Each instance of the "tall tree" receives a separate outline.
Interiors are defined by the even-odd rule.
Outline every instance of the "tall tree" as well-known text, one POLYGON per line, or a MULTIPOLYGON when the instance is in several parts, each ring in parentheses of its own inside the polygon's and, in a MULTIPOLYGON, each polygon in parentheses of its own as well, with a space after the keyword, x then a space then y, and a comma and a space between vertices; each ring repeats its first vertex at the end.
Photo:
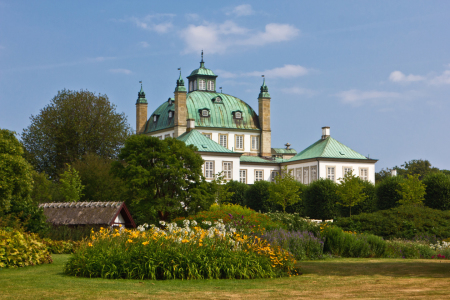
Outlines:
POLYGON ((407 174, 407 179, 400 184, 402 188, 397 191, 402 195, 402 198, 398 201, 400 205, 422 204, 426 193, 426 186, 419 178, 419 174, 411 175, 407 174))
POLYGON ((440 172, 438 168, 434 167, 432 167, 431 163, 427 160, 417 159, 415 159, 408 162, 406 162, 399 167, 394 167, 394 169, 397 169, 398 175, 407 178, 407 175, 418 175, 419 180, 422 180, 424 176, 428 175, 427 174, 440 172))
POLYGON ((42 109, 38 115, 30 117, 31 123, 23 132, 21 138, 29 160, 39 172, 45 171, 53 179, 57 178, 59 173, 65 166, 80 158, 87 153, 94 153, 105 158, 113 158, 117 156, 126 139, 132 133, 124 113, 116 113, 116 106, 110 102, 106 95, 97 95, 86 90, 74 91, 64 89, 57 94, 46 107, 42 109))
POLYGON ((81 198, 83 196, 82 192, 84 188, 81 182, 81 179, 79 175, 77 170, 73 168, 69 165, 67 165, 67 168, 61 176, 60 175, 59 186, 60 194, 64 200, 64 201, 69 202, 78 202, 81 198))
POLYGON ((336 193, 340 196, 340 201, 337 203, 345 207, 349 207, 349 214, 351 218, 351 208, 365 200, 368 196, 363 192, 364 186, 361 179, 351 172, 346 173, 343 178, 339 179, 340 183, 337 187, 336 193))
POLYGON ((299 195, 299 186, 293 176, 290 172, 289 173, 286 165, 281 173, 275 176, 275 180, 271 184, 269 188, 270 197, 269 200, 274 203, 279 205, 283 208, 283 212, 286 212, 286 207, 294 204, 300 201, 301 199, 299 195))
POLYGON ((119 155, 120 161, 113 163, 112 172, 124 181, 132 195, 134 202, 141 203, 142 209, 149 209, 149 213, 156 209, 160 220, 168 220, 173 217, 185 215, 209 208, 214 200, 214 194, 210 194, 209 185, 205 182, 202 172, 203 160, 199 154, 195 153, 196 148, 191 145, 187 146, 184 142, 170 138, 160 140, 155 137, 150 137, 143 135, 134 135, 127 140, 119 155))

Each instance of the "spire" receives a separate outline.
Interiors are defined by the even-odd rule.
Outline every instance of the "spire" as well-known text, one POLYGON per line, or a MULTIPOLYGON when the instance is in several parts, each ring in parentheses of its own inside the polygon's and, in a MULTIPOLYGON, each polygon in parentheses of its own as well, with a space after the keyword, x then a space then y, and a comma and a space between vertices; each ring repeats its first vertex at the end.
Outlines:
POLYGON ((139 92, 138 93, 138 97, 136 103, 137 104, 146 104, 148 103, 146 98, 145 97, 145 93, 143 89, 142 82, 143 81, 139 81, 140 84, 141 82, 141 88, 139 92))
POLYGON ((203 51, 202 49, 201 56, 200 68, 205 68, 204 64, 203 55, 203 51))
POLYGON ((260 91, 259 98, 270 98, 270 94, 269 94, 267 85, 265 83, 265 77, 266 76, 262 75, 263 79, 263 83, 261 87, 260 86, 260 91))
POLYGON ((178 77, 176 84, 177 82, 177 85, 175 91, 176 92, 186 92, 186 88, 184 86, 184 80, 182 79, 181 72, 181 68, 178 68, 179 72, 180 70, 179 79, 178 77))

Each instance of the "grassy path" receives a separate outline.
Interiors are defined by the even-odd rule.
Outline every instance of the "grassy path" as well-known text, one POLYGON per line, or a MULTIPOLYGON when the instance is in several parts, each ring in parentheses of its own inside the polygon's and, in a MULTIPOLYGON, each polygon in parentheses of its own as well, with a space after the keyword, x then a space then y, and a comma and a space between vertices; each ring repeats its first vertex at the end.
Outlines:
POLYGON ((254 280, 207 280, 185 281, 178 280, 166 281, 112 280, 68 277, 62 274, 63 265, 70 255, 53 255, 54 264, 16 269, 0 269, 0 299, 157 299, 227 299, 231 298, 258 299, 277 299, 284 298, 307 299, 313 298, 318 299, 347 299, 351 298, 378 299, 394 298, 407 299, 450 299, 450 261, 426 260, 374 259, 336 259, 301 263, 303 275, 298 277, 254 280))

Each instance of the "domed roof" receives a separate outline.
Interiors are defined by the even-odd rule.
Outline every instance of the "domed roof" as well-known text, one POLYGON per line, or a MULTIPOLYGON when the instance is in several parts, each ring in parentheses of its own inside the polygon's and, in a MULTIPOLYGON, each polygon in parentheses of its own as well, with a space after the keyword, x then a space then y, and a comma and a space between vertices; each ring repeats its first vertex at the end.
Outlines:
POLYGON ((217 77, 217 75, 215 75, 213 71, 204 67, 204 64, 202 64, 200 68, 193 70, 189 76, 188 75, 188 79, 190 76, 199 75, 213 76, 217 77))

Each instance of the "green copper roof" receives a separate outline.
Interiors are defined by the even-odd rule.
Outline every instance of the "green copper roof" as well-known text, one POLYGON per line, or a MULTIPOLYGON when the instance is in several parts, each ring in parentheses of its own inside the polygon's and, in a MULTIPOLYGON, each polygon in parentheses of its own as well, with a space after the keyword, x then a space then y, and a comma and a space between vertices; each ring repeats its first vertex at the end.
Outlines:
POLYGON ((172 103, 173 104, 169 105, 169 101, 166 101, 156 109, 148 119, 144 133, 147 133, 168 128, 174 127, 174 119, 175 103, 173 98, 170 98, 172 103), (169 111, 173 111, 172 115, 173 117, 169 119, 169 111), (157 115, 157 120, 158 121, 154 122, 154 116, 157 115))
POLYGON ((316 142, 287 161, 294 161, 315 158, 329 158, 352 159, 367 159, 366 157, 360 154, 348 147, 339 142, 331 137, 327 137, 326 139, 321 139, 316 142))
POLYGON ((195 127, 202 127, 227 128, 244 129, 259 130, 259 119, 255 112, 248 104, 241 100, 230 95, 215 92, 197 91, 188 93, 187 98, 187 102, 188 118, 195 119, 195 127), (210 117, 201 117, 200 110, 204 108, 210 109, 210 117), (233 115, 235 111, 242 111, 242 119, 235 119, 233 115), (221 101, 219 102, 213 101, 216 97, 220 97, 221 101))
POLYGON ((200 68, 193 70, 189 76, 188 77, 188 78, 192 76, 198 75, 211 76, 217 77, 217 75, 211 70, 204 67, 204 63, 202 61, 200 68))
POLYGON ((240 157, 240 162, 243 163, 247 162, 254 163, 279 163, 287 161, 287 160, 279 158, 270 159, 266 159, 258 156, 244 156, 244 155, 240 157))
POLYGON ((177 85, 175 89, 175 92, 186 92, 186 89, 184 85, 184 81, 181 76, 181 70, 180 73, 179 77, 177 81, 177 85))
POLYGON ((236 153, 222 146, 210 139, 206 137, 197 130, 191 130, 190 132, 186 132, 177 138, 179 140, 185 142, 186 145, 192 145, 197 147, 199 152, 209 152, 232 153, 236 153))
POLYGON ((145 94, 143 90, 142 83, 141 84, 141 88, 139 93, 138 91, 138 97, 136 103, 137 104, 146 104, 148 103, 146 97, 145 99, 145 94))
POLYGON ((298 152, 294 149, 290 148, 291 149, 281 148, 272 148, 273 151, 278 154, 295 154, 298 152))
POLYGON ((271 97, 268 91, 268 88, 266 84, 265 83, 265 77, 263 80, 263 83, 261 87, 260 86, 260 91, 259 98, 269 98, 271 97))

